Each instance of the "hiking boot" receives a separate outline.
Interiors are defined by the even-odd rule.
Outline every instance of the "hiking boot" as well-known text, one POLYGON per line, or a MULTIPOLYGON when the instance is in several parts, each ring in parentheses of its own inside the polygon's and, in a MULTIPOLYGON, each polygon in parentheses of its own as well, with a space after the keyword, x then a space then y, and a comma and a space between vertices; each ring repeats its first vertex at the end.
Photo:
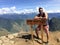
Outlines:
POLYGON ((41 38, 37 37, 35 38, 39 39, 41 38))

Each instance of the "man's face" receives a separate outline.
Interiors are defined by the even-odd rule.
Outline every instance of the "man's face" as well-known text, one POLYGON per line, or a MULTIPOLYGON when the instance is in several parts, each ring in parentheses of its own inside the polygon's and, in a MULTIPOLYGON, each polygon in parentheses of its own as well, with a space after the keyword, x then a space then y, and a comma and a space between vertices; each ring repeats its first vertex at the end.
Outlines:
POLYGON ((43 11, 43 9, 39 9, 39 12, 42 13, 43 11))

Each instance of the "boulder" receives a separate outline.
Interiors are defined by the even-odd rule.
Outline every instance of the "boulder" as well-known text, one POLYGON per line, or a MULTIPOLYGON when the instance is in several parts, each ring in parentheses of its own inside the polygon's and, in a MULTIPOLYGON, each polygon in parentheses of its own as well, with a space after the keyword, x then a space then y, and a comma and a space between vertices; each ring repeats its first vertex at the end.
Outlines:
POLYGON ((10 34, 10 36, 9 34, 7 38, 12 39, 14 38, 14 35, 10 34))
POLYGON ((14 38, 18 36, 18 33, 11 34, 14 36, 14 38))

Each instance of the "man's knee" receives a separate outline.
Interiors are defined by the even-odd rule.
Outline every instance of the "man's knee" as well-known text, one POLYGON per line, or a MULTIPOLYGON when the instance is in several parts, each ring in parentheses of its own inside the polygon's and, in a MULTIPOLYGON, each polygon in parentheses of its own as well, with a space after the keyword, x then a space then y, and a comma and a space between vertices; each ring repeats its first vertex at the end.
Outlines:
POLYGON ((49 34, 49 26, 45 26, 44 29, 45 33, 48 34, 49 34))

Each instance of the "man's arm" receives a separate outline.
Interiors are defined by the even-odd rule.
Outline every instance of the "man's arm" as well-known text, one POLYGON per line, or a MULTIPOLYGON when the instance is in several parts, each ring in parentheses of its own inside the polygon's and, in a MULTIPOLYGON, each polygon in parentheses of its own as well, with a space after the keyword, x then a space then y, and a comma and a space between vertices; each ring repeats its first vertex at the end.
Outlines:
POLYGON ((45 13, 45 17, 41 18, 43 19, 46 19, 47 21, 48 17, 48 16, 47 12, 43 12, 45 13))
POLYGON ((35 16, 34 19, 39 19, 40 17, 35 16))
POLYGON ((38 15, 37 17, 38 13, 34 18, 35 19, 39 19, 38 15))

